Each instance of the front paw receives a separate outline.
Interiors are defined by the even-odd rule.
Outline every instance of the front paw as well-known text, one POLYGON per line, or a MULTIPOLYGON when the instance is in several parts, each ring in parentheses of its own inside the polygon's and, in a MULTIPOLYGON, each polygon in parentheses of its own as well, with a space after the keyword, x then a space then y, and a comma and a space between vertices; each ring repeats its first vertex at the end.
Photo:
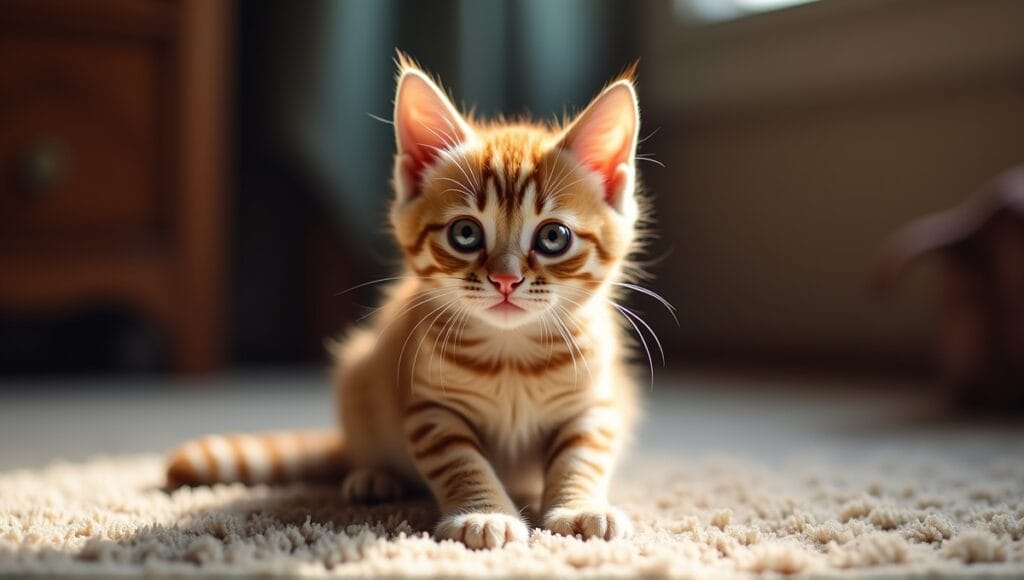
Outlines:
POLYGON ((525 542, 530 535, 527 527, 518 517, 502 513, 464 513, 445 516, 438 525, 436 531, 436 536, 441 539, 452 539, 464 543, 469 549, 488 549, 501 547, 510 542, 525 542))
POLYGON ((565 507, 553 508, 546 513, 544 518, 543 527, 555 533, 567 536, 581 535, 584 539, 597 538, 608 540, 626 538, 630 537, 633 533, 631 521, 621 510, 610 506, 597 506, 578 509, 565 507))

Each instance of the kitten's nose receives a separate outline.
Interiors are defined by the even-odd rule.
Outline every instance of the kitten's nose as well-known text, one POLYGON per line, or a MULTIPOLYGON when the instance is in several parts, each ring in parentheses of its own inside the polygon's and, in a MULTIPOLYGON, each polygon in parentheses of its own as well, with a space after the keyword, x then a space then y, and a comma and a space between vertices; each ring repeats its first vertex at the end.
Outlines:
POLYGON ((501 293, 507 296, 524 280, 522 275, 506 273, 495 274, 488 274, 488 278, 496 288, 498 288, 501 293))

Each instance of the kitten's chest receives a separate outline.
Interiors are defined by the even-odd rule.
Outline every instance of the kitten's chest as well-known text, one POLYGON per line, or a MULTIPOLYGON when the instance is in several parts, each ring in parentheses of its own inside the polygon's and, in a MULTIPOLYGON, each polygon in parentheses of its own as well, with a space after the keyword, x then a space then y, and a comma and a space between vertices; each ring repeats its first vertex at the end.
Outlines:
POLYGON ((517 449, 528 448, 543 440, 559 425, 581 412, 598 399, 602 365, 597 361, 585 361, 577 356, 577 360, 562 365, 545 357, 537 359, 511 359, 502 362, 480 358, 480 368, 467 368, 455 364, 437 365, 430 374, 430 380, 423 381, 429 397, 456 410, 472 423, 491 448, 499 449, 517 449))
POLYGON ((531 329, 499 335, 471 334, 460 341, 451 341, 432 351, 430 357, 420 358, 415 370, 416 390, 423 389, 426 396, 454 409, 471 421, 487 443, 497 449, 524 449, 541 442, 557 427, 584 410, 595 401, 608 396, 607 368, 612 352, 602 348, 602 343, 594 337, 582 333, 567 340, 531 329))

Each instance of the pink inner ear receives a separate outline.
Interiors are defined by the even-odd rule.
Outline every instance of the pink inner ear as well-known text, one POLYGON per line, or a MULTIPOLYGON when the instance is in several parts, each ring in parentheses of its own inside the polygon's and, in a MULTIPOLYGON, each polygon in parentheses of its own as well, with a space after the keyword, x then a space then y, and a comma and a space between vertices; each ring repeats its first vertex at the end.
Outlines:
POLYGON ((418 194, 418 186, 422 171, 436 159, 442 150, 458 146, 469 138, 469 129, 458 113, 436 86, 418 71, 411 71, 404 74, 401 78, 396 99, 395 117, 396 135, 402 167, 402 176, 411 195, 418 194))
POLYGON ((639 121, 633 92, 626 83, 620 82, 605 91, 579 116, 563 139, 563 147, 573 152, 582 163, 603 177, 606 187, 606 199, 620 190, 624 176, 618 169, 621 164, 632 164, 636 143, 636 134, 639 121))

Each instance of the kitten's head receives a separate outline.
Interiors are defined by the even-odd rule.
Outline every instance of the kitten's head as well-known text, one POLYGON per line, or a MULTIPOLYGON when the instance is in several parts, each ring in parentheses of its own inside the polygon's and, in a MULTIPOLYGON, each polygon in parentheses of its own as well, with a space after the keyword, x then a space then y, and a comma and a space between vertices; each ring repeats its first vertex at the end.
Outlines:
POLYGON ((460 114, 436 84, 407 59, 402 58, 394 112, 397 147, 394 170, 395 201, 389 216, 410 270, 441 289, 430 291, 496 327, 510 329, 541 318, 546 313, 571 312, 594 300, 602 300, 609 284, 619 276, 632 245, 638 213, 634 166, 640 117, 632 81, 628 76, 608 85, 581 114, 564 126, 553 127, 526 122, 477 122, 460 114))

